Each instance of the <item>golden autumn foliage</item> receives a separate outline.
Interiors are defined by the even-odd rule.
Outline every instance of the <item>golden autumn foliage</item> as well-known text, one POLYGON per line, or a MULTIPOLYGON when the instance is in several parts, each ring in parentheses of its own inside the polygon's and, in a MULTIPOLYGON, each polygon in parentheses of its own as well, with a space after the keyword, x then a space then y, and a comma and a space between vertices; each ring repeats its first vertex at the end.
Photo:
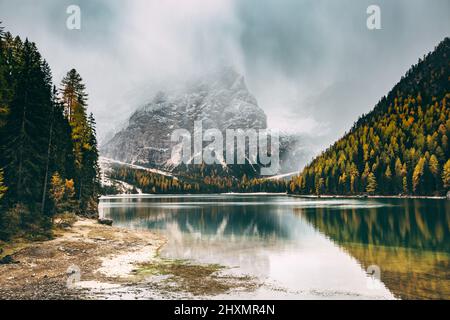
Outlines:
POLYGON ((445 163, 443 171, 442 178, 444 185, 444 187, 449 188, 450 188, 450 160, 449 160, 445 163))
POLYGON ((244 174, 240 179, 230 175, 226 176, 211 167, 200 165, 197 169, 177 175, 177 177, 168 176, 141 169, 136 169, 125 166, 115 166, 110 174, 110 179, 123 181, 140 189, 145 193, 155 193, 159 194, 170 193, 213 193, 236 192, 284 192, 288 187, 288 183, 283 180, 270 180, 262 178, 249 178, 244 174))
POLYGON ((72 211, 75 206, 75 196, 74 181, 71 179, 62 179, 58 172, 56 172, 51 176, 50 191, 50 196, 53 201, 54 208, 55 214, 58 214, 72 211))
POLYGON ((448 139, 450 132, 450 89, 449 85, 450 73, 450 39, 446 38, 433 53, 429 54, 409 71, 387 96, 382 98, 372 111, 358 120, 349 132, 310 163, 301 174, 291 180, 289 191, 293 193, 308 194, 360 194, 365 192, 389 195, 394 195, 411 192, 416 195, 431 195, 444 194, 449 187, 448 174, 444 168, 449 159, 450 153, 448 139))
POLYGON ((4 185, 3 170, 0 170, 0 200, 3 197, 7 190, 7 187, 4 185))

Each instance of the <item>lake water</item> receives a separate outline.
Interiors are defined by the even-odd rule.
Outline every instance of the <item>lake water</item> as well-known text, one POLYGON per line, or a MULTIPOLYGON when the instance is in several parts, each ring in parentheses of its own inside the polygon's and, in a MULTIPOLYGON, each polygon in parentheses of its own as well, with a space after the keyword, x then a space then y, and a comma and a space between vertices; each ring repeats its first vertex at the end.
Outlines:
POLYGON ((299 198, 282 195, 190 195, 186 196, 170 195, 139 195, 135 196, 103 198, 100 204, 101 214, 114 220, 115 225, 131 228, 149 229, 166 235, 169 241, 160 254, 166 258, 187 259, 202 263, 217 263, 230 267, 229 272, 252 275, 265 284, 254 291, 225 296, 229 298, 266 299, 335 299, 411 299, 450 298, 450 201, 442 200, 370 199, 325 199, 299 198))

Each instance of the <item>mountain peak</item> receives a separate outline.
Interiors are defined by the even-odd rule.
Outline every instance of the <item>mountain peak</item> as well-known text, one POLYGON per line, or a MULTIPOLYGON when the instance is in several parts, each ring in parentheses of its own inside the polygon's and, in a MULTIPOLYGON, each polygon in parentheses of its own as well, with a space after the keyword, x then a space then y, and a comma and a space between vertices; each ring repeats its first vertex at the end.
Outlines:
POLYGON ((158 166, 165 163, 170 157, 173 144, 170 140, 173 131, 181 128, 193 132, 194 121, 202 121, 203 129, 215 128, 223 132, 227 129, 267 129, 267 120, 264 111, 259 107, 255 98, 248 90, 243 76, 230 67, 223 67, 205 75, 198 79, 187 84, 183 91, 165 92, 159 92, 146 104, 135 112, 130 118, 128 126, 115 135, 112 139, 101 148, 102 155, 117 160, 130 163, 137 163, 152 166, 158 166))

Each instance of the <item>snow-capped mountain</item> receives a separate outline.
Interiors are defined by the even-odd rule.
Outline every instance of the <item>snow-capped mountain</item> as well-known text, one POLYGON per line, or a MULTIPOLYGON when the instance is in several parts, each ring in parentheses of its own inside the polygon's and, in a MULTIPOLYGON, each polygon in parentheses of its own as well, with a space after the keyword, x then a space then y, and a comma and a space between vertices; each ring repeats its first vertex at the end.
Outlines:
MULTIPOLYGON (((147 103, 134 112, 128 120, 122 130, 118 132, 106 143, 101 146, 101 153, 103 157, 130 164, 159 168, 165 171, 173 171, 177 166, 174 162, 172 150, 178 142, 171 142, 171 136, 175 129, 187 129, 193 137, 194 127, 194 122, 201 121, 203 131, 209 129, 219 129, 223 134, 228 129, 251 129, 262 130, 267 129, 267 117, 263 110, 259 107, 256 99, 248 90, 243 76, 238 73, 232 68, 224 68, 187 84, 181 89, 171 92, 159 92, 147 103)), ((302 165, 306 164, 307 158, 311 153, 301 136, 280 132, 280 169, 277 173, 286 173, 300 170, 302 165)), ((217 155, 218 160, 223 163, 222 155, 217 155)), ((181 157, 182 150, 174 148, 179 152, 181 157)))
POLYGON ((247 89, 244 78, 231 68, 225 68, 201 79, 187 84, 184 90, 175 93, 159 92, 151 101, 140 108, 131 116, 126 126, 109 141, 100 148, 103 156, 124 162, 129 163, 153 166, 164 166, 170 158, 174 143, 170 140, 173 130, 183 128, 193 133, 194 121, 202 121, 203 130, 215 128, 223 132, 227 129, 266 129, 267 125, 266 115, 263 110, 259 107, 255 98, 247 89))

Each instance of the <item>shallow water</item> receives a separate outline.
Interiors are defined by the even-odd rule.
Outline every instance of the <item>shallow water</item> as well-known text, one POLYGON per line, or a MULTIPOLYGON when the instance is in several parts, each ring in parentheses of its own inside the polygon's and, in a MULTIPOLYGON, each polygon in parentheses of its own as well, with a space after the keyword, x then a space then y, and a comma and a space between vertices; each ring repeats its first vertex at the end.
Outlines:
POLYGON ((100 204, 101 214, 114 220, 115 225, 156 231, 165 234, 169 241, 160 254, 166 258, 189 259, 204 263, 217 263, 230 267, 229 273, 247 274, 258 278, 263 285, 253 292, 232 292, 224 298, 321 299, 393 299, 450 298, 450 201, 442 200, 372 199, 308 199, 277 195, 190 195, 186 196, 170 195, 140 195, 136 196, 103 198, 100 204))

